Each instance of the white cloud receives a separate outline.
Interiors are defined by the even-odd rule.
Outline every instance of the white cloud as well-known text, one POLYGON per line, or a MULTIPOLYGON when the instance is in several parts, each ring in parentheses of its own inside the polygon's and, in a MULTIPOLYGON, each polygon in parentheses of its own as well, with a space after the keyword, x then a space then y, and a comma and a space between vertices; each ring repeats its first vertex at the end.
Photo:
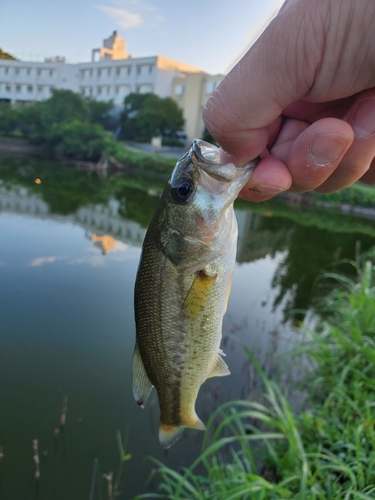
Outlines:
POLYGON ((60 260, 62 257, 53 256, 49 256, 47 257, 40 257, 33 260, 30 265, 32 267, 38 267, 46 263, 52 263, 56 261, 56 260, 60 260))
POLYGON ((99 5, 96 7, 103 12, 108 16, 117 22, 117 24, 124 28, 131 28, 135 27, 140 26, 143 22, 142 16, 138 13, 131 12, 123 8, 119 8, 99 5))

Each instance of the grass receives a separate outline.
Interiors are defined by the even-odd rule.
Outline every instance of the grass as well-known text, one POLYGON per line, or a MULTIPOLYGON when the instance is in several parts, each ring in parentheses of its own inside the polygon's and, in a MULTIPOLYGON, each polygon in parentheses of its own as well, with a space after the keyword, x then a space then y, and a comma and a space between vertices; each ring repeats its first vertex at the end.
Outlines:
POLYGON ((307 338, 294 354, 306 362, 306 374, 303 383, 308 388, 309 396, 302 411, 296 415, 283 392, 275 382, 268 380, 252 353, 247 350, 248 355, 263 382, 264 391, 262 401, 236 401, 224 404, 212 416, 209 421, 203 451, 190 467, 178 472, 157 462, 160 484, 158 493, 146 494, 138 498, 237 500, 264 500, 279 499, 328 500, 375 499, 375 279, 374 273, 375 249, 354 261, 346 261, 341 264, 355 269, 355 278, 349 279, 344 274, 332 273, 325 276, 325 280, 336 283, 336 287, 316 307, 314 328, 302 327, 307 338), (217 425, 218 416, 222 422, 217 425))
POLYGON ((333 203, 334 205, 347 204, 354 206, 371 207, 373 208, 375 203, 375 190, 373 186, 357 183, 343 190, 328 194, 321 194, 313 191, 311 194, 317 201, 333 203))

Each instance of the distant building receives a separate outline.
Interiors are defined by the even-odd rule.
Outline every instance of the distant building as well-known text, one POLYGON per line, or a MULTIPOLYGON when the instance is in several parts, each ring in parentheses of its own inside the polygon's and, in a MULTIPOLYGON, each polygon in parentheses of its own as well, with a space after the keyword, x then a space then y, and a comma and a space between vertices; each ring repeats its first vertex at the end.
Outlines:
POLYGON ((152 92, 163 98, 171 95, 173 79, 183 74, 202 73, 198 68, 160 56, 133 58, 125 52, 125 42, 115 31, 111 36, 103 41, 103 47, 93 50, 91 62, 86 63, 70 64, 62 62, 64 58, 52 58, 51 62, 31 62, 7 60, 0 60, 0 101, 6 101, 16 104, 20 104, 50 98, 52 88, 63 89, 68 89, 99 100, 113 100, 116 106, 121 106, 126 95, 132 92, 141 93, 152 92), (98 56, 100 60, 94 60, 98 56))
POLYGON ((186 133, 188 142, 191 142, 193 138, 201 138, 204 131, 204 124, 202 118, 202 110, 209 97, 214 91, 224 76, 220 74, 216 75, 210 75, 204 72, 188 73, 187 72, 177 76, 173 79, 171 96, 182 110, 185 121, 185 125, 184 129, 186 133))

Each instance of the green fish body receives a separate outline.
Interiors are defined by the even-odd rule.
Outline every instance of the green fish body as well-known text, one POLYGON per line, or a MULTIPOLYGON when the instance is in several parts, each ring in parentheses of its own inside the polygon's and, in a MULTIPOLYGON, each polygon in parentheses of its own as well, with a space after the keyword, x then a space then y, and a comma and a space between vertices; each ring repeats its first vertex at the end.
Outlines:
POLYGON ((200 387, 207 378, 230 374, 220 349, 222 322, 228 300, 235 261, 237 240, 237 224, 233 208, 234 200, 251 175, 256 161, 239 170, 232 164, 222 165, 219 161, 219 149, 202 141, 194 140, 191 149, 178 161, 148 229, 144 242, 135 287, 136 342, 133 360, 133 392, 135 399, 140 406, 144 406, 153 385, 157 391, 161 413, 160 418, 159 439, 163 447, 168 448, 177 440, 185 427, 204 430, 205 426, 196 414, 195 403, 200 387))

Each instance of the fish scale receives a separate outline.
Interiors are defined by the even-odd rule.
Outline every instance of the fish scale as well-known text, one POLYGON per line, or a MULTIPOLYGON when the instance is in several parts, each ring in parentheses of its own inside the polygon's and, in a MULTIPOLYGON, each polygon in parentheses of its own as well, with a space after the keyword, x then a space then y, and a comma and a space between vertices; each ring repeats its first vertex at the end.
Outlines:
POLYGON ((226 308, 235 261, 237 238, 237 224, 233 208, 233 201, 250 176, 256 161, 238 170, 232 164, 220 165, 219 149, 202 141, 194 140, 191 148, 177 164, 148 229, 144 242, 135 287, 136 344, 133 359, 133 394, 138 404, 143 407, 154 385, 158 395, 160 410, 159 440, 166 449, 178 439, 185 427, 204 430, 205 426, 196 414, 195 403, 200 388, 206 379, 215 376, 229 375, 229 370, 222 358, 220 349, 222 321, 226 308))

